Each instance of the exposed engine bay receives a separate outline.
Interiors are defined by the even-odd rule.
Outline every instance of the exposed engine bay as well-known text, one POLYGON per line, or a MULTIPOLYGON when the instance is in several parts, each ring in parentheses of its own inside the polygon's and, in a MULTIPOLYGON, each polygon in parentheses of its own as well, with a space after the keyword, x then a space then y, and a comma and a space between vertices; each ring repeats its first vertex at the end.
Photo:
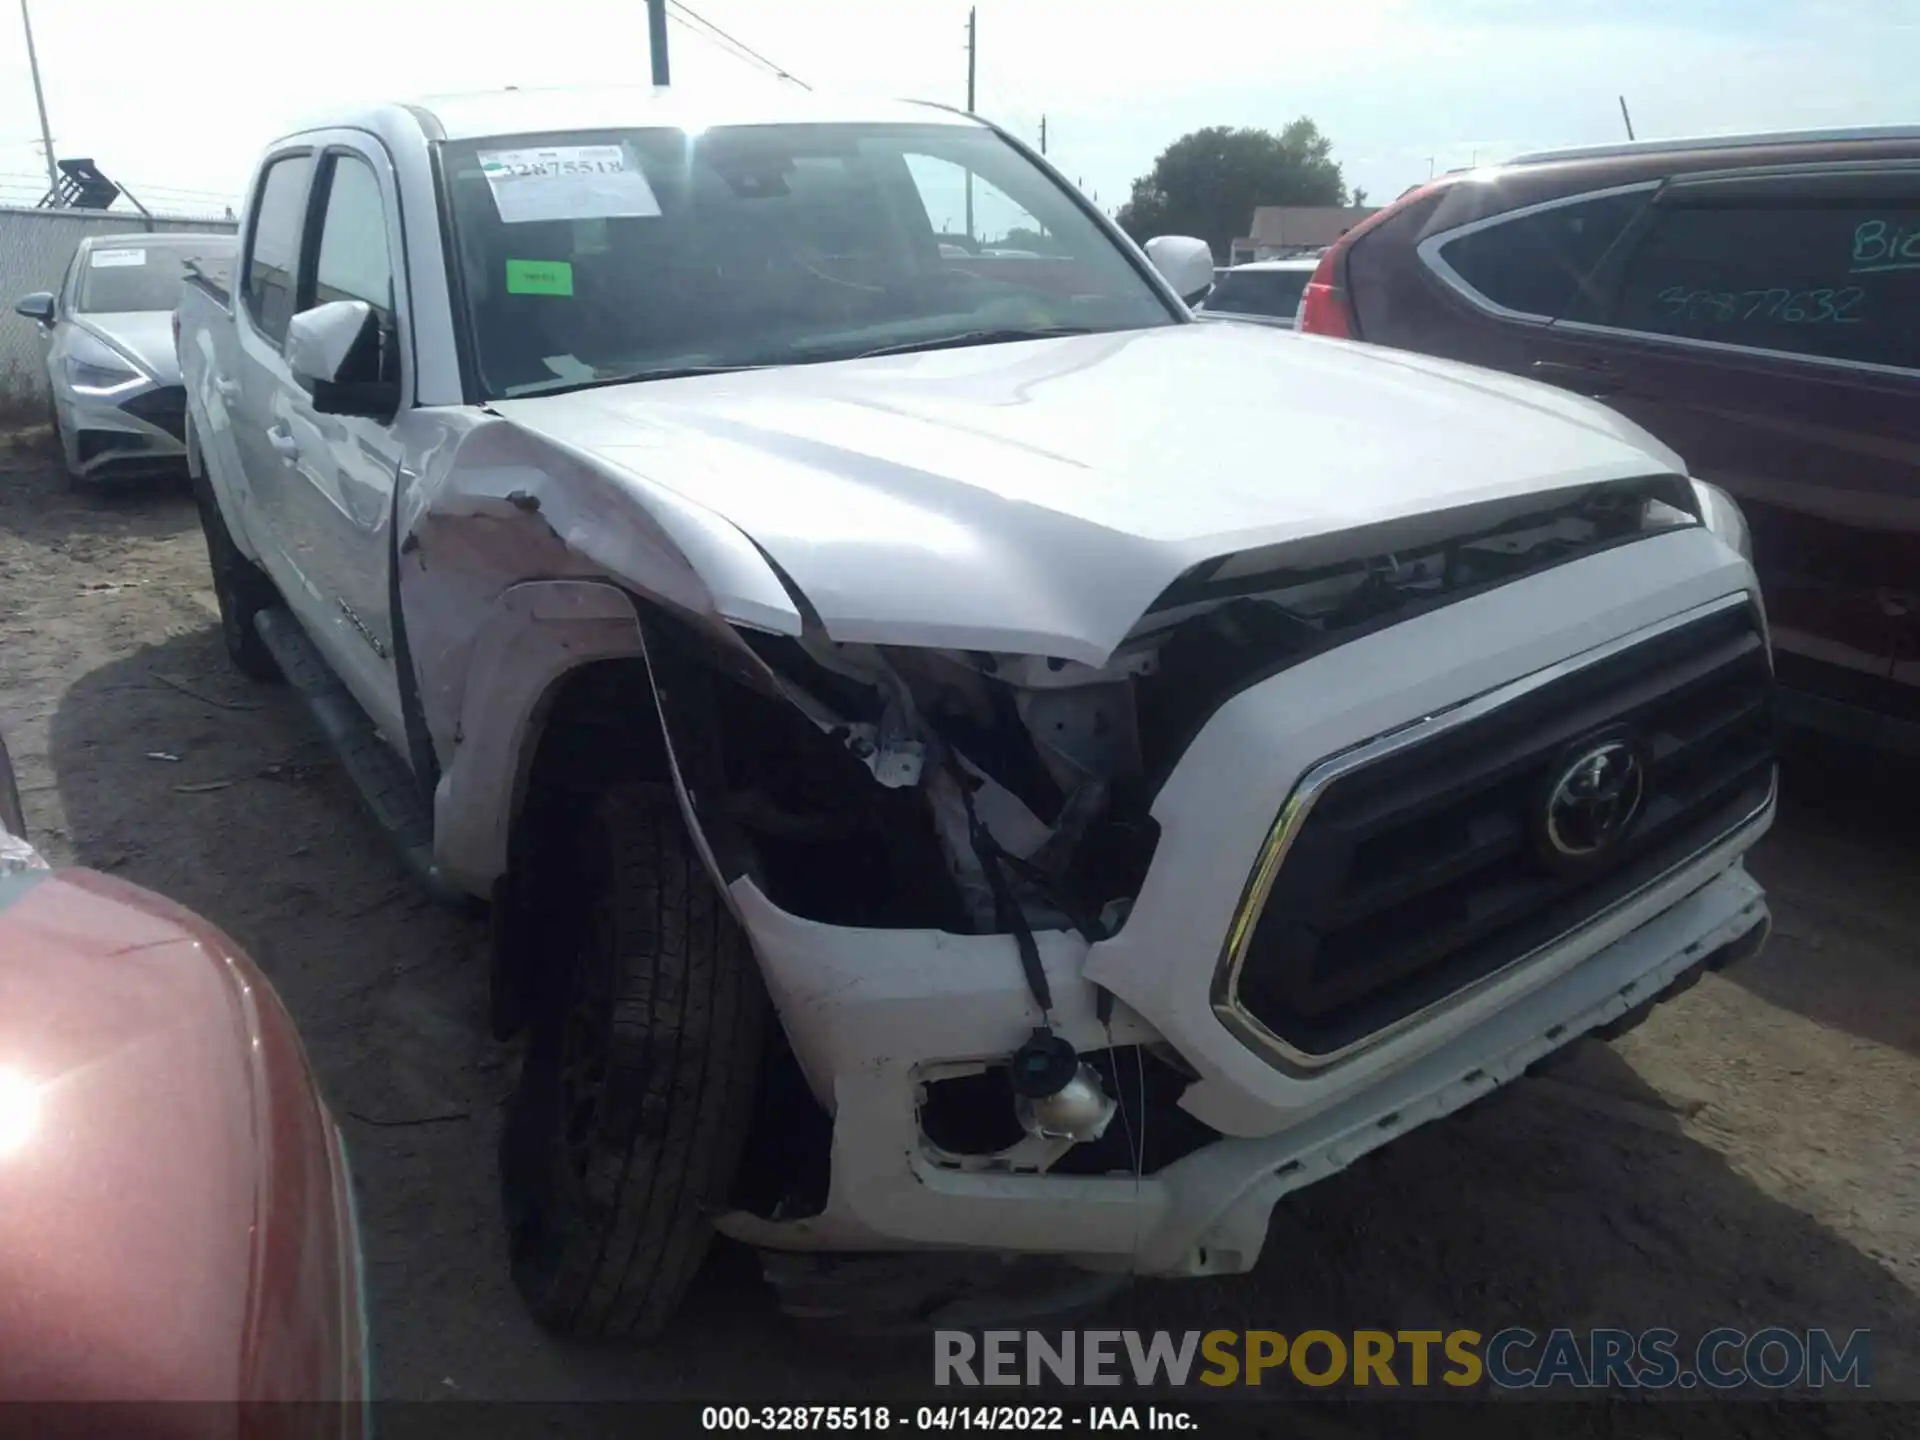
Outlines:
POLYGON ((796 705, 783 725, 759 707, 719 737, 728 772, 726 816, 748 839, 758 880, 782 908, 828 923, 942 928, 968 934, 1075 928, 1092 941, 1117 933, 1144 879, 1158 836, 1150 809, 1156 791, 1202 724, 1236 692, 1354 637, 1613 545, 1696 523, 1685 480, 1662 477, 1534 498, 1494 520, 1463 510, 1449 529, 1393 551, 1351 555, 1302 563, 1286 549, 1229 556, 1188 573, 1166 591, 1102 668, 1041 656, 836 644, 814 630, 799 639, 742 632, 796 705))

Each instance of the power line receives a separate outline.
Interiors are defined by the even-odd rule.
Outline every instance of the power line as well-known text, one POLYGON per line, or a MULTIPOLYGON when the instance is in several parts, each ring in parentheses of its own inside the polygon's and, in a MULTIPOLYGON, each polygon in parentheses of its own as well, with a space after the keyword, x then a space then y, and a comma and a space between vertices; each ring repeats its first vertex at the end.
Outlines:
POLYGON ((670 9, 681 13, 673 17, 689 28, 689 20, 724 43, 734 51, 761 65, 779 78, 792 80, 805 88, 812 89, 804 81, 719 27, 679 0, 668 0, 670 9))
MULTIPOLYGON (((124 189, 137 191, 142 194, 171 203, 189 203, 210 206, 222 206, 234 204, 238 196, 232 192, 220 192, 162 185, 150 185, 131 182, 118 182, 124 189)), ((0 189, 31 190, 38 194, 44 192, 45 182, 40 177, 14 172, 0 172, 0 189)))
POLYGON ((789 80, 810 91, 814 87, 736 38, 678 0, 669 0, 670 17, 695 34, 714 42, 715 38, 739 58, 745 58, 760 65, 778 78, 789 80))
POLYGON ((665 17, 695 37, 705 41, 730 57, 778 76, 777 67, 770 68, 763 65, 742 48, 714 32, 703 29, 682 15, 668 11, 665 17))

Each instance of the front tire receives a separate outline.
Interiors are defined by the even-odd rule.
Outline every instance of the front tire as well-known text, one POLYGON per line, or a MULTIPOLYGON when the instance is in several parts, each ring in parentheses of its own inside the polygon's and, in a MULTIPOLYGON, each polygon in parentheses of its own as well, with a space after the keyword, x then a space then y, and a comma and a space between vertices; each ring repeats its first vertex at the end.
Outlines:
POLYGON ((280 668, 254 626, 254 615, 279 603, 278 594, 268 576, 239 551, 219 511, 203 462, 190 469, 192 489, 206 542, 223 637, 232 664, 245 676, 261 683, 274 683, 282 679, 280 668))
POLYGON ((551 913, 566 913, 531 1021, 528 1048, 501 1144, 502 1185, 515 1284, 535 1317, 551 1330, 578 1337, 646 1339, 664 1328, 698 1270, 711 1238, 710 1216, 725 1208, 750 1127, 768 1003, 748 942, 700 865, 670 786, 628 784, 601 794, 574 833, 570 870, 572 891, 551 913))

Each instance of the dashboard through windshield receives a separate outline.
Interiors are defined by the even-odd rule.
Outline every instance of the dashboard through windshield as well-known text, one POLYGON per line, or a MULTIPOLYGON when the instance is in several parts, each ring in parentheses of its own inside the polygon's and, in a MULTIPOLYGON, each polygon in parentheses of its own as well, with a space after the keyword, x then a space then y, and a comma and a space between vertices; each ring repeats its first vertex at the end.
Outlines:
POLYGON ((473 369, 486 399, 668 374, 804 363, 1039 335, 1137 329, 1180 322, 1134 262, 1060 185, 990 130, 976 126, 819 124, 728 127, 693 133, 662 128, 526 136, 445 144, 442 156, 473 369))

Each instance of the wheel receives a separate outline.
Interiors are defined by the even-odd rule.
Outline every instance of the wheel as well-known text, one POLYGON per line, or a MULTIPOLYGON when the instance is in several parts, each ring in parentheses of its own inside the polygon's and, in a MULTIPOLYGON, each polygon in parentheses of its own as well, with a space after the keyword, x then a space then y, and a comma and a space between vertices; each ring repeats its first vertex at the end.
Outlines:
POLYGON ((599 796, 577 827, 569 859, 570 895, 552 911, 573 917, 547 953, 560 959, 535 998, 525 1058, 501 1142, 501 1175, 514 1282, 535 1318, 554 1331, 581 1337, 646 1339, 662 1330, 698 1270, 711 1238, 709 1216, 725 1207, 750 1128, 768 1001, 745 937, 700 865, 670 786, 622 784, 599 796))
POLYGON ((231 662, 244 676, 269 684, 281 680, 280 668, 254 626, 254 615, 279 603, 279 597, 269 577, 238 550, 219 511, 202 463, 191 483, 208 550, 210 567, 220 614, 222 634, 231 662))

